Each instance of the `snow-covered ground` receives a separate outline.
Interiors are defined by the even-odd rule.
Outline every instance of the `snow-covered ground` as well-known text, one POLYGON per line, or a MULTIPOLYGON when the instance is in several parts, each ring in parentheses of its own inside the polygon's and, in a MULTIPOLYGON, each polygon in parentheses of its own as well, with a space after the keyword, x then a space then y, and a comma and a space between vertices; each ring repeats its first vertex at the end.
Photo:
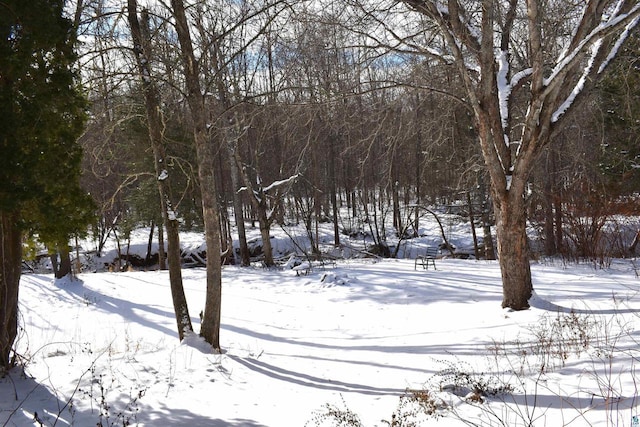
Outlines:
MULTIPOLYGON (((26 367, 0 380, 0 426, 123 426, 304 426, 359 425, 338 423, 356 413, 363 426, 388 426, 395 411, 395 426, 408 426, 417 402, 438 404, 440 418, 419 425, 633 426, 634 416, 640 415, 638 392, 640 289, 640 262, 615 259, 607 269, 550 261, 532 264, 535 292, 530 311, 514 312, 502 309, 500 272, 496 261, 438 259, 437 270, 416 270, 412 259, 357 259, 313 270, 306 276, 289 269, 224 267, 221 342, 225 354, 212 354, 195 334, 179 344, 166 272, 82 273, 76 281, 54 281, 51 274, 25 274, 21 281, 19 351, 26 367), (486 394, 480 403, 473 400, 473 387, 486 394), (430 395, 410 393, 406 390, 428 390, 430 395)), ((196 268, 182 270, 193 324, 197 334, 205 292, 205 270, 196 268)))

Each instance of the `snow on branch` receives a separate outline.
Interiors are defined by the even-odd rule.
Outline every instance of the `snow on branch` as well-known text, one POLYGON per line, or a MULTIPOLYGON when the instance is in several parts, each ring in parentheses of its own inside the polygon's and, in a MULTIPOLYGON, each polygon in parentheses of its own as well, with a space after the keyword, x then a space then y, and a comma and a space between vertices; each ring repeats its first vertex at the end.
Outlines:
POLYGON ((627 13, 616 16, 612 16, 609 20, 601 23, 597 26, 570 52, 564 52, 558 61, 551 74, 544 82, 544 86, 550 86, 556 78, 564 73, 569 66, 573 64, 576 59, 582 54, 589 45, 594 45, 612 29, 613 29, 622 22, 632 17, 632 22, 637 22, 640 11, 640 4, 637 4, 627 13))
POLYGON ((503 129, 506 129, 508 124, 509 112, 508 106, 512 88, 508 81, 509 66, 508 55, 507 51, 500 51, 496 56, 496 61, 498 64, 497 81, 497 85, 501 120, 503 129))
POLYGON ((236 192, 238 194, 239 194, 245 191, 250 193, 252 194, 254 199, 261 203, 262 199, 260 191, 254 190, 246 186, 240 186, 236 192))
MULTIPOLYGON (((243 186, 238 189, 237 192, 238 193, 245 191, 250 191, 253 195, 254 199, 259 202, 263 201, 262 200, 262 196, 266 193, 272 190, 277 189, 284 186, 289 184, 297 180, 300 174, 296 174, 292 176, 283 180, 275 181, 271 184, 265 187, 260 187, 256 190, 257 189, 252 189, 246 186, 243 186)), ((258 177, 258 185, 262 182, 258 177)))
POLYGON ((295 174, 295 175, 283 180, 276 181, 271 184, 263 189, 264 192, 267 192, 271 190, 276 189, 280 187, 288 184, 295 181, 299 176, 299 174, 295 174))
MULTIPOLYGON (((520 84, 522 80, 533 74, 533 68, 526 68, 513 75, 510 81, 508 80, 509 76, 510 68, 507 51, 501 50, 496 55, 496 61, 498 65, 498 71, 496 77, 496 82, 497 86, 500 110, 501 121, 503 129, 507 130, 509 115, 509 103, 513 88, 520 84)), ((508 146, 508 139, 507 139, 506 142, 508 146)))
POLYGON ((616 41, 612 49, 609 53, 607 57, 600 66, 598 70, 598 74, 601 74, 607 66, 615 57, 623 43, 624 43, 630 34, 631 30, 637 26, 640 21, 640 16, 638 16, 627 25, 624 30, 616 41))
POLYGON ((515 87, 515 86, 519 85, 522 80, 532 75, 533 73, 533 68, 527 68, 513 75, 513 76, 510 83, 511 88, 515 87))
POLYGON ((576 98, 582 91, 588 76, 592 70, 596 56, 599 51, 602 44, 602 38, 596 42, 592 48, 592 52, 587 65, 584 69, 580 78, 569 95, 556 111, 552 114, 552 122, 556 122, 570 107, 572 105, 576 98))
MULTIPOLYGON (((577 97, 582 91, 589 76, 591 74, 597 57, 603 44, 603 38, 619 25, 626 20, 631 19, 620 36, 606 59, 599 67, 597 73, 601 73, 604 69, 609 61, 615 56, 617 51, 627 37, 630 30, 638 24, 640 17, 640 4, 636 4, 628 13, 618 15, 614 14, 606 21, 602 22, 591 31, 570 53, 566 53, 553 70, 551 74, 544 82, 545 86, 549 87, 553 85, 555 80, 560 76, 559 81, 562 81, 569 69, 580 57, 585 51, 589 51, 589 58, 580 78, 564 101, 552 115, 552 122, 556 122, 571 106, 577 97)), ((620 10, 618 6, 616 13, 620 10)))

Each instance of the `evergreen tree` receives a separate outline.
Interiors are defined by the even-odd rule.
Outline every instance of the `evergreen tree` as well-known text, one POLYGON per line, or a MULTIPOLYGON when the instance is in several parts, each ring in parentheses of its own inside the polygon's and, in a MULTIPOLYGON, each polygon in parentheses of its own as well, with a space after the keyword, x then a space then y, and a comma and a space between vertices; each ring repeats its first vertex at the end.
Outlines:
POLYGON ((79 187, 81 151, 76 142, 84 127, 86 102, 76 85, 72 65, 75 60, 74 47, 75 37, 72 24, 63 14, 63 0, 4 0, 0 5, 0 183, 0 331, 0 374, 12 365, 11 351, 17 332, 18 290, 21 270, 22 238, 27 233, 40 236, 42 240, 68 251, 68 238, 84 227, 91 216, 92 205, 89 197, 79 187))

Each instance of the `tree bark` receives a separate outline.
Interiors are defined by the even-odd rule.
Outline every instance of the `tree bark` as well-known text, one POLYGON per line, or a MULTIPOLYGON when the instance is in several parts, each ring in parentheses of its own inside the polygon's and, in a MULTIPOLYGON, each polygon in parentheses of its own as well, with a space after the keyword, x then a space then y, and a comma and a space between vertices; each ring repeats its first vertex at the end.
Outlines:
POLYGON ((8 212, 0 211, 0 377, 14 365, 11 356, 13 345, 17 335, 19 286, 21 271, 22 250, 21 245, 21 232, 17 227, 18 219, 16 215, 8 212))
POLYGON ((472 200, 471 196, 471 192, 467 192, 467 200, 469 211, 469 215, 470 223, 472 234, 474 249, 474 257, 479 260, 479 253, 478 242, 475 225, 475 217, 474 213, 472 200))
MULTIPOLYGON (((266 201, 267 194, 260 192, 260 200, 257 200, 255 196, 250 196, 254 206, 256 208, 260 232, 262 240, 262 248, 264 260, 264 264, 268 267, 273 267, 275 264, 272 247, 270 239, 270 231, 271 223, 268 217, 267 212, 268 207, 266 201)), ((249 187, 249 191, 251 191, 251 187, 249 187)))
POLYGON ((158 251, 159 261, 158 259, 159 265, 159 270, 166 270, 167 268, 166 256, 165 251, 164 227, 161 224, 158 228, 158 242, 159 246, 158 251))
POLYGON ((153 239, 155 228, 155 224, 152 220, 150 227, 150 231, 148 240, 147 245, 147 249, 145 257, 145 266, 149 266, 151 261, 152 253, 152 249, 153 239))
POLYGON ((72 273, 70 254, 70 249, 68 244, 58 245, 58 252, 60 256, 60 261, 55 277, 59 279, 63 278, 68 275, 72 273))
POLYGON ((144 91, 146 112, 150 140, 155 160, 155 167, 164 225, 167 231, 168 250, 167 256, 169 267, 170 285, 179 338, 182 341, 186 334, 193 331, 182 280, 181 269, 179 226, 176 209, 171 200, 171 193, 168 181, 170 177, 166 167, 166 156, 162 142, 162 138, 159 95, 156 88, 151 79, 151 70, 150 66, 151 54, 147 19, 141 27, 137 15, 137 0, 128 0, 129 22, 131 29, 137 63, 144 91))
POLYGON ((554 163, 551 157, 553 153, 548 151, 546 162, 546 168, 544 176, 542 206, 543 206, 544 220, 544 227, 543 231, 544 239, 544 245, 545 255, 550 256, 555 255, 557 252, 555 237, 554 222, 554 217, 552 200, 553 194, 553 183, 552 185, 553 176, 555 176, 554 163))
POLYGON ((501 269, 503 288, 503 296, 502 307, 517 310, 529 309, 529 300, 532 295, 533 288, 529 260, 529 250, 526 232, 526 210, 522 201, 507 200, 509 196, 516 199, 517 195, 509 195, 496 206, 496 227, 498 247, 498 256, 501 269))
POLYGON ((336 176, 336 168, 335 166, 338 160, 336 154, 337 137, 332 132, 330 136, 329 145, 329 158, 328 171, 329 175, 328 179, 328 183, 330 187, 330 196, 332 207, 332 217, 334 233, 334 247, 340 247, 340 237, 338 217, 339 217, 339 208, 337 198, 337 188, 338 186, 336 176))
POLYGON ((238 142, 239 134, 237 119, 233 116, 230 120, 229 127, 227 131, 227 151, 229 158, 233 196, 234 216, 238 233, 238 237, 240 253, 241 266, 250 266, 250 255, 247 243, 242 201, 240 192, 241 184, 239 167, 236 161, 238 148, 237 146, 238 142))
POLYGON ((563 220, 562 203, 563 195, 561 189, 553 198, 553 203, 555 219, 554 221, 555 231, 555 242, 556 248, 558 253, 563 253, 564 249, 564 241, 563 220))
POLYGON ((54 275, 54 277, 58 278, 59 265, 58 260, 58 253, 57 252, 50 254, 49 258, 51 263, 51 264, 54 275))
POLYGON ((187 99, 193 122, 193 132, 196 149, 198 168, 198 176, 200 185, 207 252, 206 281, 206 295, 200 334, 216 351, 221 352, 219 335, 220 331, 221 303, 222 286, 221 281, 221 262, 220 225, 217 201, 217 184, 214 172, 215 151, 213 144, 208 139, 206 130, 207 120, 204 98, 200 83, 198 69, 183 1, 179 0, 170 0, 176 24, 176 30, 181 51, 187 89, 187 99))

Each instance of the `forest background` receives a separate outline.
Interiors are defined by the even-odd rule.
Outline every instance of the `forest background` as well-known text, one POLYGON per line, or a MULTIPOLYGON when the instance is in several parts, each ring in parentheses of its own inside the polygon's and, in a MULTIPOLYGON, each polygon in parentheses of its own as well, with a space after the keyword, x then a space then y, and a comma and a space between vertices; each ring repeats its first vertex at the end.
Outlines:
MULTIPOLYGON (((238 193, 243 216, 257 223, 261 218, 268 223, 304 222, 311 234, 317 221, 333 221, 337 246, 342 233, 371 232, 376 244, 384 245, 386 223, 375 215, 392 215, 396 232, 410 234, 419 228, 418 206, 470 205, 477 216, 491 222, 489 184, 473 124, 473 114, 464 101, 465 93, 452 65, 430 58, 407 38, 394 41, 390 25, 400 26, 405 15, 389 6, 390 23, 349 3, 218 3, 197 2, 187 8, 193 27, 193 44, 197 52, 201 87, 207 107, 204 135, 216 148, 213 156, 219 206, 231 207, 238 193), (232 162, 221 132, 233 133, 232 162), (350 206, 350 218, 338 218, 339 206, 350 206), (253 191, 237 191, 243 186, 253 191)), ((544 244, 539 250, 549 255, 591 256, 602 250, 597 242, 597 225, 605 215, 635 213, 639 175, 638 38, 635 32, 596 89, 576 106, 565 126, 553 136, 554 144, 545 149, 528 182, 528 219, 540 228, 544 244), (593 230, 568 243, 564 227, 587 227, 576 222, 585 215, 592 218, 593 230)), ((104 237, 115 229, 123 236, 139 224, 161 224, 161 211, 145 113, 144 97, 125 10, 121 2, 81 1, 77 10, 82 53, 78 67, 90 101, 90 122, 81 140, 84 151, 82 183, 99 206, 95 234, 104 237)), ((192 122, 179 44, 166 6, 146 6, 143 20, 150 37, 153 59, 150 76, 157 87, 161 138, 182 229, 202 229, 204 224, 192 122)), ((223 252, 230 241, 230 209, 220 209, 223 252)), ((561 32, 559 9, 545 12, 545 24, 561 32)))

